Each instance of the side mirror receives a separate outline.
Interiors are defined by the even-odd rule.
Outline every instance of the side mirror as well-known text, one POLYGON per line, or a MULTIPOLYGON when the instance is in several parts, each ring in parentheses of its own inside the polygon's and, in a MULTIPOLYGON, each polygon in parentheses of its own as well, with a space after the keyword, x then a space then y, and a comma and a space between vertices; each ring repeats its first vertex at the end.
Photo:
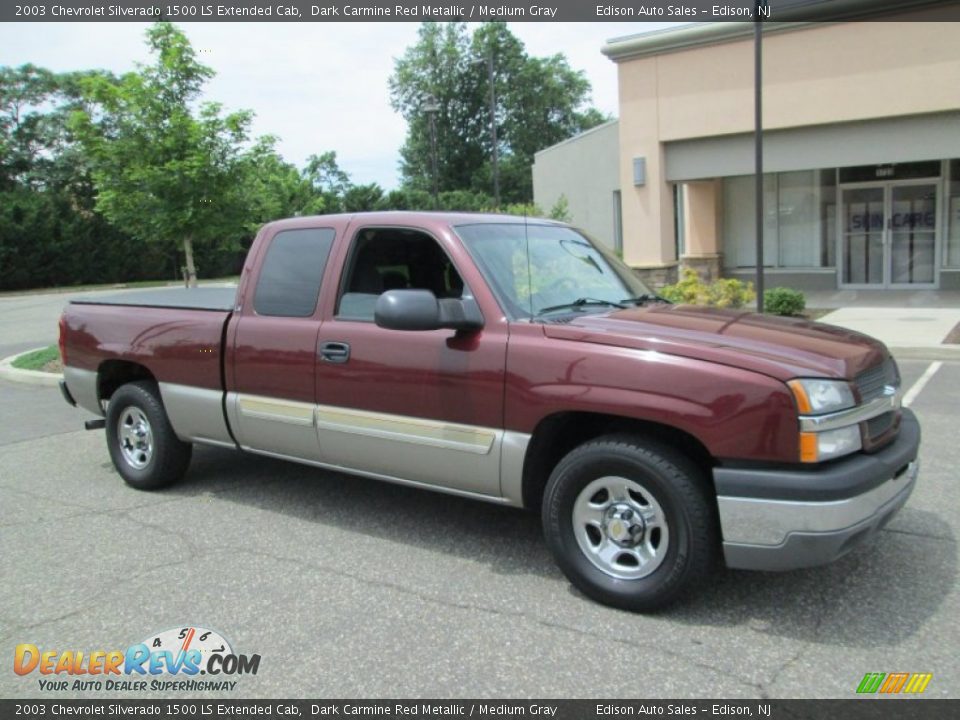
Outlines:
POLYGON ((431 291, 415 289, 400 289, 383 292, 377 300, 374 317, 376 325, 386 329, 413 331, 425 331, 441 329, 451 329, 459 331, 470 331, 482 328, 483 319, 475 299, 468 295, 462 298, 438 299, 431 291))

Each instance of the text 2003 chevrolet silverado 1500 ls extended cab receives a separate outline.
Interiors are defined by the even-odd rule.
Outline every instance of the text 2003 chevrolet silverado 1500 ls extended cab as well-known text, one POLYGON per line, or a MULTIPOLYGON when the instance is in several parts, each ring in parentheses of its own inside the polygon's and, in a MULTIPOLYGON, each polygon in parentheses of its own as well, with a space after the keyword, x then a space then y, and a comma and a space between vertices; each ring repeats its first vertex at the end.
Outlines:
POLYGON ((915 483, 920 432, 914 414, 900 407, 899 370, 885 347, 869 337, 814 322, 662 303, 615 257, 568 225, 502 216, 386 213, 290 219, 265 225, 249 252, 238 288, 159 291, 70 303, 60 320, 66 399, 104 417, 109 452, 120 475, 135 488, 152 489, 178 480, 189 466, 192 443, 213 444, 512 506, 540 509, 546 539, 561 569, 579 589, 602 602, 639 611, 659 607, 706 578, 721 553, 730 567, 779 570, 830 562, 879 529, 906 501, 915 483))

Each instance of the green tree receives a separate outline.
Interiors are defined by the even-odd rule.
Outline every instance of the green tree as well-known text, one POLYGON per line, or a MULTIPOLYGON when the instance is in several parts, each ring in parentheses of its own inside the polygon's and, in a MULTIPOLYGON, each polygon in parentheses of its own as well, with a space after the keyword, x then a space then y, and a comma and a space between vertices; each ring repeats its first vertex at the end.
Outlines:
POLYGON ((380 206, 384 196, 384 191, 376 182, 364 185, 351 185, 344 194, 343 201, 343 208, 345 212, 362 212, 374 210, 380 206))
POLYGON ((287 162, 275 150, 276 137, 266 136, 260 138, 243 157, 244 168, 241 174, 245 180, 244 192, 249 210, 248 233, 254 233, 261 223, 281 218, 318 212, 316 208, 316 195, 308 179, 292 164, 287 162))
POLYGON ((402 180, 405 188, 430 192, 432 187, 430 116, 424 109, 428 95, 433 97, 438 108, 435 112, 438 186, 442 190, 470 189, 476 168, 484 163, 484 147, 479 136, 484 105, 479 70, 471 64, 473 59, 465 22, 448 23, 423 23, 418 30, 418 41, 397 60, 389 84, 392 107, 403 115, 408 124, 407 138, 400 151, 402 180))
POLYGON ((408 133, 401 151, 401 178, 405 188, 429 191, 432 187, 430 116, 424 109, 426 96, 435 97, 439 110, 435 113, 438 183, 440 191, 463 190, 493 194, 493 140, 490 128, 490 71, 492 67, 501 202, 529 202, 532 198, 531 166, 535 152, 605 121, 606 117, 589 105, 590 85, 582 72, 572 70, 563 55, 539 58, 528 55, 521 41, 512 34, 505 23, 483 23, 470 37, 465 23, 422 23, 417 40, 397 61, 389 83, 392 105, 408 122, 408 133))
POLYGON ((253 218, 244 192, 250 188, 244 175, 251 162, 241 150, 247 140, 251 114, 245 111, 225 114, 217 103, 198 103, 204 83, 214 75, 212 70, 198 62, 194 51, 183 32, 168 22, 157 22, 147 30, 147 40, 155 61, 116 80, 102 76, 87 78, 81 85, 93 107, 75 111, 71 124, 92 163, 92 174, 98 190, 96 208, 113 224, 141 241, 180 247, 184 253, 188 283, 196 285, 195 245, 235 246, 253 218))
POLYGON ((318 155, 314 154, 308 157, 302 176, 308 186, 311 197, 303 209, 303 214, 327 214, 340 212, 344 211, 344 197, 351 185, 349 175, 339 167, 335 151, 328 151, 318 155))
POLYGON ((0 189, 10 189, 19 183, 29 186, 35 179, 30 172, 45 146, 44 140, 49 138, 46 128, 46 115, 36 109, 56 91, 55 75, 49 71, 27 64, 18 68, 0 67, 0 189))
POLYGON ((70 113, 83 105, 78 93, 79 84, 97 73, 83 72, 57 74, 29 64, 17 68, 0 67, 0 288, 11 289, 88 282, 142 279, 145 264, 151 273, 162 273, 169 267, 163 254, 151 252, 137 258, 124 250, 130 239, 94 211, 96 193, 86 157, 71 135, 66 124, 70 113))

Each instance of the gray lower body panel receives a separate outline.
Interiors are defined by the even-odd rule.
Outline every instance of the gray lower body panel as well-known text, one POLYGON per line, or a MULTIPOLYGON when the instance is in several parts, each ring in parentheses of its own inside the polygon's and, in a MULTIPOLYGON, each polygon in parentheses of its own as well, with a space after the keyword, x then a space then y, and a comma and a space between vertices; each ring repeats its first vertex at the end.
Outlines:
POLYGON ((234 446, 223 412, 223 391, 195 387, 179 384, 160 382, 159 389, 164 406, 172 427, 180 439, 187 441, 209 442, 215 444, 234 446))
POLYGON ((105 416, 98 395, 98 377, 96 372, 67 366, 63 368, 64 380, 69 393, 75 401, 78 406, 99 416, 105 416))
POLYGON ((846 500, 825 503, 757 500, 749 507, 742 498, 719 498, 721 521, 724 532, 724 557, 728 567, 753 570, 784 571, 830 563, 874 537, 906 503, 915 486, 919 468, 919 461, 913 461, 905 472, 864 495, 846 500), (768 542, 779 536, 779 542, 768 542))
POLYGON ((370 477, 514 505, 522 506, 522 467, 529 436, 499 429, 451 423, 413 416, 403 416, 230 392, 225 400, 231 427, 242 449, 370 477))

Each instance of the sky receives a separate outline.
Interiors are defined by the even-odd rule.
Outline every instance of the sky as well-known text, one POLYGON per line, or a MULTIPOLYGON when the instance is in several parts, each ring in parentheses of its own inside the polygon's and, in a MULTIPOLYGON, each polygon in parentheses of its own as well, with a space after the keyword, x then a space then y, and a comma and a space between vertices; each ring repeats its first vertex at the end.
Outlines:
MULTIPOLYGON (((395 60, 415 41, 418 23, 186 23, 182 26, 202 61, 217 72, 206 88, 205 99, 222 103, 227 110, 246 109, 254 110, 253 135, 271 134, 279 137, 278 149, 286 159, 301 168, 309 155, 334 150, 339 163, 356 184, 376 182, 388 191, 399 185, 399 153, 406 131, 406 121, 390 107, 387 83, 395 60)), ((145 23, 0 23, 0 65, 20 65, 28 62, 56 71, 102 68, 118 73, 133 69, 135 62, 148 63, 150 59, 144 41, 145 23)), ((617 77, 615 64, 600 53, 602 45, 612 38, 655 30, 682 23, 510 23, 510 30, 523 41, 530 55, 543 56, 564 52, 572 68, 584 71, 593 88, 592 103, 603 112, 617 116, 617 77)))

